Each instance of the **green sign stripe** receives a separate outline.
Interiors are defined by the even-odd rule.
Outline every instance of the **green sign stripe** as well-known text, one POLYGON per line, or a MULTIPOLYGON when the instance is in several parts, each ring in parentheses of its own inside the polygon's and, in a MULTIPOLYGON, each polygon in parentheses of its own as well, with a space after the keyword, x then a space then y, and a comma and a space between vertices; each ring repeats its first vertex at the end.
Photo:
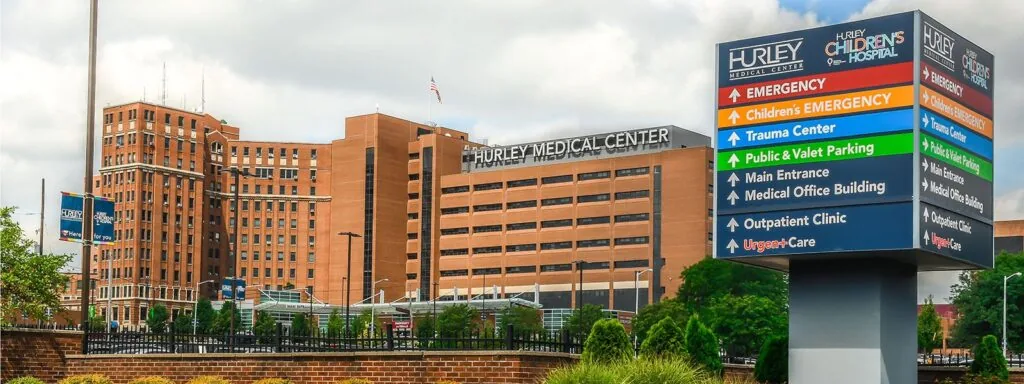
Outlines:
POLYGON ((931 135, 922 133, 921 140, 921 151, 925 154, 980 177, 985 180, 991 182, 993 177, 993 168, 992 163, 961 149, 956 146, 935 137, 931 135))
POLYGON ((849 139, 804 143, 799 144, 757 148, 757 149, 723 152, 718 153, 718 170, 734 170, 796 164, 833 161, 875 157, 912 153, 914 149, 914 133, 895 134, 861 137, 849 139), (734 163, 729 162, 736 156, 734 163))

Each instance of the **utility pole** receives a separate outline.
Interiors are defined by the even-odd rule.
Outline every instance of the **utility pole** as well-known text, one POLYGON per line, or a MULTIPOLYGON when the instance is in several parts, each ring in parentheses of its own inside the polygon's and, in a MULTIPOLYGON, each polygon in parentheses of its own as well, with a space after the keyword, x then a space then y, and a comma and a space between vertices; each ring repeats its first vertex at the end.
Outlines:
POLYGON ((346 310, 345 308, 346 326, 345 331, 346 333, 350 332, 350 309, 351 305, 350 301, 351 283, 351 268, 352 246, 352 238, 354 237, 359 238, 363 236, 349 231, 347 232, 339 232, 338 235, 347 236, 348 238, 347 261, 345 281, 345 296, 346 310))
POLYGON ((41 181, 41 194, 40 217, 39 242, 39 254, 41 255, 44 253, 43 248, 44 237, 45 199, 45 177, 41 181))
POLYGON ((578 299, 573 309, 582 309, 582 305, 583 297, 582 293, 583 277, 583 266, 586 262, 582 260, 577 260, 572 263, 575 266, 579 273, 579 284, 577 290, 577 297, 578 299))
MULTIPOLYGON (((96 55, 98 0, 91 0, 90 9, 89 40, 87 93, 87 100, 85 157, 84 196, 83 200, 82 265, 83 287, 86 287, 81 299, 81 322, 88 330, 88 312, 90 301, 88 289, 91 283, 90 275, 91 245, 93 238, 93 204, 92 200, 93 180, 94 130, 95 107, 96 67, 96 55)), ((87 355, 88 349, 87 336, 88 332, 83 332, 82 353, 87 355)))
MULTIPOLYGON (((235 275, 235 263, 239 247, 240 236, 239 233, 239 223, 240 197, 239 193, 240 189, 239 181, 241 176, 253 176, 245 169, 241 169, 236 166, 224 169, 219 172, 224 172, 231 173, 234 177, 234 209, 233 216, 234 226, 233 224, 234 240, 232 243, 232 249, 229 253, 229 264, 227 272, 230 282, 232 306, 232 310, 237 310, 236 303, 237 299, 236 284, 238 280, 235 275)), ((230 334, 234 337, 235 333, 234 315, 230 315, 230 334)), ((235 340, 233 337, 228 340, 235 340)))

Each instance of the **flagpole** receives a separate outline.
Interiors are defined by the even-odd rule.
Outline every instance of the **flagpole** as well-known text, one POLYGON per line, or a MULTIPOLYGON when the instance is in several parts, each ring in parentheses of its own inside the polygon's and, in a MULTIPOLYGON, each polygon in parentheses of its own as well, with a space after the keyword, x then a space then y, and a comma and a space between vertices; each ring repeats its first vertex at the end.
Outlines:
MULTIPOLYGON (((432 115, 432 105, 433 97, 432 90, 428 90, 428 116, 427 123, 429 124, 433 124, 432 115)), ((433 79, 431 76, 431 81, 433 84, 433 79)))

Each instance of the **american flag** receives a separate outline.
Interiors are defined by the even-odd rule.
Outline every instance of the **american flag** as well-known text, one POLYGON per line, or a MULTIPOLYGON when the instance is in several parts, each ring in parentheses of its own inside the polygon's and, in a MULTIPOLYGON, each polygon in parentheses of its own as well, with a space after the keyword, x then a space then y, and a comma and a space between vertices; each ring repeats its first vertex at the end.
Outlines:
POLYGON ((436 96, 439 104, 442 103, 441 97, 439 91, 439 89, 433 77, 431 77, 429 90, 435 93, 436 96))

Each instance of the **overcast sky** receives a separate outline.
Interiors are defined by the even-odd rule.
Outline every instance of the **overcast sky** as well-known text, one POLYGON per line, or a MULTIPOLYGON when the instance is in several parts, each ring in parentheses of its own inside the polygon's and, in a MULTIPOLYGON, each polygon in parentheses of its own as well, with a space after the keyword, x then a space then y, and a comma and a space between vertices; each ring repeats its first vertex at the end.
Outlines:
MULTIPOLYGON (((431 96, 426 90, 432 75, 441 89, 445 104, 431 108, 434 121, 495 143, 515 143, 590 132, 670 124, 708 134, 713 130, 713 43, 919 8, 996 55, 996 219, 1024 219, 1024 133, 1015 123, 1023 120, 1024 91, 1023 4, 1018 0, 853 1, 849 0, 459 1, 237 1, 102 0, 100 5, 96 127, 102 107, 142 99, 159 102, 163 62, 167 69, 167 105, 192 109, 200 107, 202 75, 205 71, 205 111, 242 129, 242 139, 323 142, 342 137, 344 117, 379 111, 415 121, 427 121, 431 96)), ((30 235, 38 229, 39 177, 47 178, 47 251, 78 252, 78 246, 56 241, 59 191, 82 191, 87 64, 88 0, 0 0, 0 205, 20 207, 17 218, 30 235)), ((919 295, 946 299, 955 273, 921 273, 919 295)))

